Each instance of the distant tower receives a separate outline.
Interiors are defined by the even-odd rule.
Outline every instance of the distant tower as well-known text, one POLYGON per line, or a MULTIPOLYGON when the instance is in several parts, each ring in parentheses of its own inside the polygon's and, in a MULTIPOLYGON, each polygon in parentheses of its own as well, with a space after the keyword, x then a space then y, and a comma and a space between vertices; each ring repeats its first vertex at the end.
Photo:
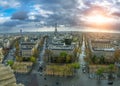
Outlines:
POLYGON ((20 29, 20 35, 22 38, 22 29, 20 29))
POLYGON ((55 29, 54 33, 56 36, 57 32, 57 23, 55 23, 55 29))

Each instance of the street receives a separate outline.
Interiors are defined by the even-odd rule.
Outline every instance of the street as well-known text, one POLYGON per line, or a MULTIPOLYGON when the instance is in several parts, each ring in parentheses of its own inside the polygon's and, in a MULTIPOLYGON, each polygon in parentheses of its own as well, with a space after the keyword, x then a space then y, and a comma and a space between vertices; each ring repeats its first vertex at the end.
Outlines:
POLYGON ((7 61, 11 60, 15 61, 15 55, 14 57, 15 52, 15 48, 11 48, 13 49, 10 49, 7 55, 6 57, 5 55, 3 62, 2 63, 6 65, 7 63, 7 61))
POLYGON ((39 68, 43 66, 44 62, 44 60, 43 59, 46 47, 46 40, 45 38, 44 43, 42 49, 43 50, 38 52, 40 52, 39 57, 37 60, 36 64, 33 70, 32 71, 33 74, 38 73, 39 73, 39 74, 43 72, 38 70, 40 69, 39 68))

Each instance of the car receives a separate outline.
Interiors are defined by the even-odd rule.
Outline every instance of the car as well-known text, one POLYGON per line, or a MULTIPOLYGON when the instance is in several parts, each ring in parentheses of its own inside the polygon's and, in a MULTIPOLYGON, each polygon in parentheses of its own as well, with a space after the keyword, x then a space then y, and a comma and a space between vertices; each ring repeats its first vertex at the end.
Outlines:
POLYGON ((86 73, 86 70, 84 69, 81 70, 83 71, 81 72, 86 73))
POLYGON ((42 72, 40 72, 41 77, 42 76, 42 72))
POLYGON ((89 78, 91 79, 95 77, 94 76, 93 74, 89 74, 89 78))
POLYGON ((112 85, 113 83, 112 79, 111 81, 110 79, 108 82, 109 85, 112 85))
POLYGON ((41 66, 43 63, 43 61, 38 62, 40 63, 41 66))
POLYGON ((86 68, 86 65, 84 64, 82 64, 82 68, 86 68))

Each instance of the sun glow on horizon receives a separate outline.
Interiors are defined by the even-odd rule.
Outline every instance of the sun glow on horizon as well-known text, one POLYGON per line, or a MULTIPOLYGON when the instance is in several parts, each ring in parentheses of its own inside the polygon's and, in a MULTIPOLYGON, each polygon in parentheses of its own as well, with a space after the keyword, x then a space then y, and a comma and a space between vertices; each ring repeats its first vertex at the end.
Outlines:
POLYGON ((103 15, 98 14, 96 15, 92 15, 86 16, 86 21, 85 22, 87 23, 99 25, 103 25, 114 22, 114 19, 109 17, 107 17, 103 15))

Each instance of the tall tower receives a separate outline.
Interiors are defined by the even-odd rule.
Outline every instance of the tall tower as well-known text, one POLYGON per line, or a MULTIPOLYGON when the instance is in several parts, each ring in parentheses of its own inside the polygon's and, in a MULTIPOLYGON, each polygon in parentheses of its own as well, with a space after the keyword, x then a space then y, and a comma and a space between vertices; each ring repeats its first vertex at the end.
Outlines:
POLYGON ((22 29, 20 29, 20 35, 22 38, 22 29))
POLYGON ((54 33, 56 36, 57 32, 57 23, 55 23, 55 29, 54 33))

